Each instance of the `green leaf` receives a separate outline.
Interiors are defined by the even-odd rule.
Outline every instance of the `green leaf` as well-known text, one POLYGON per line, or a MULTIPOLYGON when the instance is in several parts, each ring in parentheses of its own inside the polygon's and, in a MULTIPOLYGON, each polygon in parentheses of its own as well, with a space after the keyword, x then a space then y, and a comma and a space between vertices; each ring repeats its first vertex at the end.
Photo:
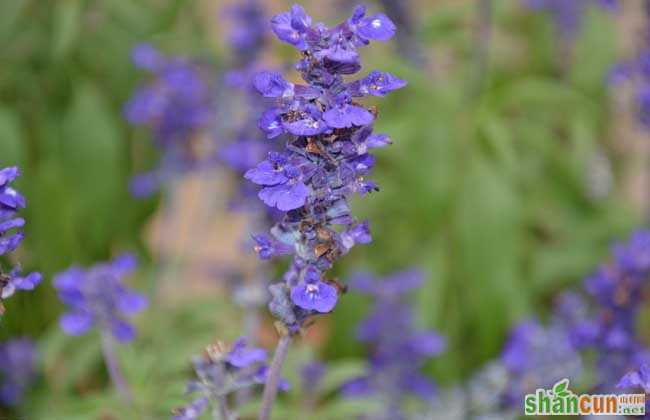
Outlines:
POLYGON ((479 354, 497 351, 501 345, 501 340, 510 323, 528 310, 528 299, 522 278, 523 256, 522 252, 523 216, 521 204, 510 179, 481 159, 477 158, 470 163, 456 206, 453 225, 455 278, 452 287, 459 296, 458 301, 462 306, 464 323, 463 330, 464 342, 461 347, 468 353, 473 353, 477 363, 479 354))
POLYGON ((64 117, 62 125, 62 153, 61 160, 65 168, 67 181, 76 190, 72 200, 74 205, 76 234, 79 242, 84 244, 86 255, 96 258, 106 256, 117 226, 125 227, 123 214, 115 208, 126 199, 126 185, 125 156, 122 137, 115 117, 107 107, 100 92, 91 83, 81 83, 76 90, 72 105, 64 117))

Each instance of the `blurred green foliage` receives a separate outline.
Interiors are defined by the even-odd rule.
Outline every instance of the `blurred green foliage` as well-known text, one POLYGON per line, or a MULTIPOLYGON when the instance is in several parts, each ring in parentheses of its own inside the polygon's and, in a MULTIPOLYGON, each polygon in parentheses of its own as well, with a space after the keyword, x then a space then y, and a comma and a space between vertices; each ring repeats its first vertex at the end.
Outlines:
MULTIPOLYGON (((197 29, 195 11, 190 2, 174 1, 103 2, 84 0, 64 0, 52 2, 18 0, 0 3, 0 45, 2 49, 0 81, 0 165, 20 165, 23 172, 19 186, 28 198, 26 247, 29 251, 29 267, 37 267, 48 277, 74 262, 84 264, 108 257, 116 249, 143 249, 140 239, 141 227, 154 209, 154 202, 138 202, 130 197, 127 190, 136 157, 140 168, 147 165, 153 158, 151 150, 145 147, 144 134, 129 129, 121 116, 121 109, 140 77, 129 61, 130 50, 135 43, 151 39, 165 41, 165 35, 174 34, 172 45, 193 45, 191 39, 202 38, 197 29)), ((18 299, 8 305, 32 308, 22 318, 7 317, 3 333, 40 331, 59 312, 50 289, 45 286, 28 298, 29 304, 18 299), (50 304, 33 305, 34 299, 50 304)))
MULTIPOLYGON (((383 191, 357 203, 357 210, 371 219, 374 242, 345 268, 352 269, 364 264, 383 274, 411 265, 421 266, 430 276, 424 290, 416 296, 423 324, 440 329, 450 340, 449 350, 432 365, 432 372, 443 381, 456 381, 499 352, 510 324, 527 316, 543 316, 557 291, 579 283, 606 254, 609 244, 641 220, 622 193, 619 177, 614 173, 614 189, 604 197, 593 197, 589 186, 590 164, 598 152, 613 158, 613 139, 608 138, 609 108, 606 75, 616 58, 614 23, 608 15, 590 12, 584 29, 575 46, 575 58, 568 74, 561 74, 555 53, 553 28, 545 16, 528 14, 513 2, 496 2, 489 62, 477 93, 468 85, 474 82, 473 38, 465 23, 472 15, 471 2, 448 3, 448 7, 432 8, 424 23, 422 38, 430 42, 429 48, 449 51, 458 68, 445 74, 426 75, 399 62, 377 62, 377 67, 387 68, 409 81, 409 86, 381 103, 378 131, 390 133, 395 145, 381 152, 376 177, 383 191), (517 47, 518 55, 507 49, 517 47)), ((359 349, 351 340, 355 323, 363 314, 364 308, 355 297, 343 301, 335 316, 335 329, 328 347, 330 356, 357 354, 359 349)))
MULTIPOLYGON (((475 18, 472 2, 448 2, 422 11, 421 41, 447 61, 426 70, 411 68, 386 50, 367 54, 374 67, 389 70, 409 81, 409 87, 380 103, 379 130, 392 135, 395 145, 379 153, 376 177, 383 191, 356 203, 357 210, 372 221, 374 243, 356 250, 338 271, 343 279, 362 266, 384 274, 414 265, 424 268, 429 279, 416 301, 422 325, 439 329, 450 340, 449 350, 429 368, 443 383, 458 380, 498 352, 510 325, 521 317, 545 314, 556 291, 579 282, 605 254, 610 241, 635 225, 640 219, 623 197, 615 170, 614 190, 605 197, 592 197, 588 187, 589 164, 597 152, 613 157, 606 74, 616 55, 614 25, 604 13, 591 13, 575 47, 574 64, 565 75, 559 69, 552 28, 547 17, 525 13, 515 0, 495 2, 494 30, 487 71, 476 75, 471 20, 475 18)), ((26 404, 28 419, 127 418, 107 386, 97 336, 74 339, 63 336, 54 322, 61 308, 49 284, 52 274, 73 263, 87 264, 127 248, 148 255, 141 239, 142 228, 157 206, 157 201, 138 202, 129 196, 126 185, 135 168, 150 166, 156 157, 146 145, 146 134, 127 128, 120 111, 140 77, 129 63, 129 51, 135 43, 150 39, 173 50, 206 55, 210 42, 203 29, 207 24, 197 2, 176 0, 104 1, 80 0, 13 0, 0 3, 0 165, 18 164, 24 171, 19 186, 29 199, 24 264, 44 272, 47 281, 32 294, 11 299, 0 336, 24 334, 40 338, 45 374, 26 404)), ((217 298, 177 309, 155 304, 139 323, 141 338, 120 352, 139 402, 128 418, 165 418, 173 406, 183 403, 183 381, 190 375, 189 358, 217 336, 235 338, 237 316, 230 304, 217 298)), ((350 294, 337 307, 324 353, 333 369, 319 398, 321 418, 346 418, 368 407, 331 398, 337 385, 358 372, 363 349, 354 339, 354 328, 367 306, 363 298, 350 294)), ((289 378, 295 389, 280 401, 278 418, 302 418, 305 408, 294 376, 289 378)), ((308 351, 296 349, 289 362, 295 364, 307 359, 308 351)))

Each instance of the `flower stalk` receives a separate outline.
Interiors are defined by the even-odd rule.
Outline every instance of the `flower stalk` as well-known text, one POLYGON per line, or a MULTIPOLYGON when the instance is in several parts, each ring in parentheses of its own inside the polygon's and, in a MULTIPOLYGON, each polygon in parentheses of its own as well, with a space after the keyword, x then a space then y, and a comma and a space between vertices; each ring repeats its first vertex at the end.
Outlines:
POLYGON ((258 420, 269 420, 273 405, 276 398, 281 378, 281 373, 283 365, 286 359, 292 338, 289 334, 286 334, 281 336, 278 342, 274 357, 270 366, 263 394, 262 405, 259 413, 258 420))
POLYGON ((112 383, 118 393, 125 403, 130 405, 133 404, 133 396, 120 366, 116 351, 115 341, 112 335, 103 331, 101 334, 101 343, 102 351, 105 363, 107 369, 112 383))

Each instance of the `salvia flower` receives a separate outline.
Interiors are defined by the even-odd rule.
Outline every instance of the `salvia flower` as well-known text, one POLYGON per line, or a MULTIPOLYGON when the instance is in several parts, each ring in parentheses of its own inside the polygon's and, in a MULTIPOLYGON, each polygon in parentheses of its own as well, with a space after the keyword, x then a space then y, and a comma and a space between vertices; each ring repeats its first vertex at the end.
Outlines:
MULTIPOLYGON (((249 346, 246 339, 242 337, 235 341, 231 347, 227 348, 220 342, 207 348, 205 354, 194 358, 193 363, 197 379, 188 382, 186 393, 195 397, 187 406, 174 410, 174 420, 192 420, 198 418, 209 408, 210 404, 219 404, 230 394, 249 387, 265 383, 268 370, 266 350, 249 346)), ((289 386, 285 380, 281 380, 280 389, 287 390, 289 386)))
MULTIPOLYGON (((17 215, 20 210, 26 208, 26 200, 18 191, 11 187, 12 182, 16 180, 20 174, 18 167, 8 167, 0 170, 0 257, 13 252, 18 248, 24 237, 24 233, 19 229, 24 226, 25 220, 17 215)), ((32 290, 41 282, 42 278, 41 273, 30 273, 22 276, 20 266, 16 266, 7 273, 0 266, 0 276, 1 298, 6 299, 13 295, 16 290, 32 290)), ((0 313, 4 312, 4 306, 0 302, 0 313)))
POLYGON ((213 113, 210 83, 201 66, 187 59, 179 57, 166 57, 148 44, 142 44, 135 47, 132 53, 132 60, 136 67, 151 73, 151 80, 136 90, 124 109, 126 120, 135 126, 145 126, 150 129, 155 143, 161 150, 161 163, 158 169, 135 177, 132 182, 131 189, 136 196, 146 196, 156 191, 159 186, 177 174, 198 168, 209 163, 211 157, 209 151, 207 156, 201 156, 202 138, 208 130, 213 113))
POLYGON ((21 402, 25 391, 34 380, 36 376, 36 371, 37 353, 35 344, 32 340, 25 338, 19 338, 10 340, 4 343, 0 344, 0 400, 4 405, 13 406, 21 402))
POLYGON ((125 254, 107 263, 101 263, 86 269, 75 266, 57 275, 54 279, 54 285, 62 302, 67 306, 67 312, 60 317, 60 325, 65 333, 74 336, 82 335, 88 332, 93 326, 97 326, 102 332, 111 333, 119 342, 127 342, 133 340, 136 334, 135 328, 127 321, 128 317, 136 314, 147 307, 148 301, 145 296, 130 289, 123 282, 123 278, 131 273, 136 267, 137 263, 134 256, 125 254))
POLYGON ((367 17, 365 7, 357 7, 351 18, 332 28, 313 22, 301 6, 293 5, 290 10, 273 17, 270 26, 277 37, 300 51, 301 57, 296 67, 305 84, 290 82, 277 72, 267 71, 256 74, 254 81, 255 88, 273 104, 259 117, 258 126, 270 140, 284 134, 288 139, 283 149, 268 153, 267 158, 245 173, 246 179, 261 187, 258 196, 266 205, 284 213, 283 219, 270 230, 273 239, 284 245, 279 246, 267 238, 256 247, 263 259, 292 253, 292 261, 282 283, 271 286, 272 301, 269 308, 293 333, 297 332, 309 316, 329 312, 336 306, 340 288, 335 281, 326 279, 325 274, 339 257, 347 253, 357 243, 369 243, 371 238, 367 222, 359 223, 351 214, 348 201, 353 194, 363 195, 377 189, 375 183, 366 179, 376 162, 369 149, 390 145, 389 136, 373 134, 373 124, 377 114, 376 109, 363 106, 357 99, 368 96, 381 96, 405 86, 406 82, 388 73, 377 71, 355 81, 344 81, 344 76, 358 73, 362 69, 358 49, 374 40, 387 41, 395 34, 395 25, 383 13, 367 17))
POLYGON ((429 331, 422 331, 415 328, 411 306, 405 298, 407 294, 420 286, 424 278, 417 269, 394 274, 382 280, 376 280, 366 274, 360 274, 351 282, 351 288, 374 297, 375 305, 370 314, 358 327, 357 336, 360 341, 367 343, 371 351, 369 360, 368 373, 345 384, 342 390, 343 395, 349 397, 375 396, 385 405, 381 412, 368 417, 374 419, 405 419, 403 404, 408 396, 415 396, 428 403, 432 403, 436 394, 436 388, 432 381, 419 371, 426 361, 439 354, 446 348, 445 340, 436 333, 429 331))

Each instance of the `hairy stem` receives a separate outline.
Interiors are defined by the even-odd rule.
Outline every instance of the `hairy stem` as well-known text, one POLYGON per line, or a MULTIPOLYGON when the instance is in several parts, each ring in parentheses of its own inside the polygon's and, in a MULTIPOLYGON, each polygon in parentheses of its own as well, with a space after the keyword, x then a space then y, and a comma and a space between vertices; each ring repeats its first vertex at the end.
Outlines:
POLYGON ((291 336, 287 334, 281 337, 278 343, 268 374, 263 394, 262 405, 259 413, 258 420, 269 420, 271 412, 278 390, 281 375, 282 367, 286 358, 291 340, 291 336))
POLYGON ((117 356, 114 338, 108 332, 102 332, 101 337, 103 357, 111 380, 119 395, 126 403, 131 404, 133 403, 133 397, 121 370, 117 356))

